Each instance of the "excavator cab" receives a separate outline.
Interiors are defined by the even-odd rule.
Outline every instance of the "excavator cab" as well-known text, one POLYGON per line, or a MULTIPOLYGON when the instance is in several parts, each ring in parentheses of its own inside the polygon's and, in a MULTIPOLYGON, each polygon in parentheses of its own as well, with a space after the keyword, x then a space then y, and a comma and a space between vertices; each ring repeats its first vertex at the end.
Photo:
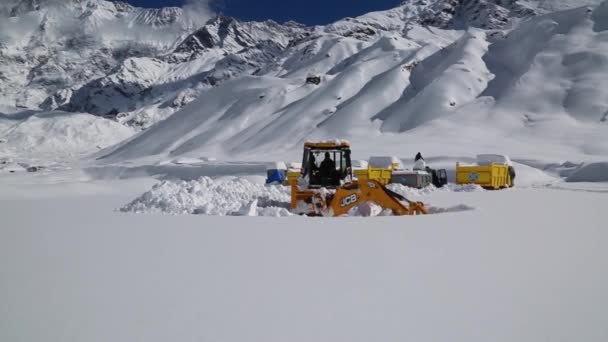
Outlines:
POLYGON ((332 143, 305 143, 304 150, 301 173, 301 177, 308 180, 308 188, 312 189, 319 188, 323 188, 334 189, 352 181, 352 170, 350 145, 345 142, 332 143))

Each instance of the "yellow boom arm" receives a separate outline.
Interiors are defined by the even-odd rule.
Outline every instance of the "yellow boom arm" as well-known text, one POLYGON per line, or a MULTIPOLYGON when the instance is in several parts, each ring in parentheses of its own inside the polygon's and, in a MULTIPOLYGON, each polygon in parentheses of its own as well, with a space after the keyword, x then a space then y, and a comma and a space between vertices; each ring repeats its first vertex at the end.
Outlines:
POLYGON ((423 203, 419 202, 410 201, 404 197, 386 188, 379 182, 375 180, 367 180, 360 182, 356 181, 338 188, 333 195, 329 196, 325 195, 322 191, 315 189, 310 189, 302 191, 298 191, 296 184, 292 184, 292 209, 298 208, 298 202, 303 201, 309 205, 309 209, 307 214, 321 216, 341 216, 347 214, 350 210, 359 205, 368 202, 373 202, 385 209, 391 210, 393 214, 398 216, 407 215, 427 214, 428 212, 423 203))

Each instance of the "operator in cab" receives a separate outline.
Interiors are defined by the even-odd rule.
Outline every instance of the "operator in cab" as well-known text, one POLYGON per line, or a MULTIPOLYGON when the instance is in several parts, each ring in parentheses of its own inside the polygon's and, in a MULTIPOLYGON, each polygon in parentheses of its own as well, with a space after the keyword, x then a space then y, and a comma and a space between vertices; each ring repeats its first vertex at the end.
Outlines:
POLYGON ((325 152, 324 159, 321 163, 320 167, 320 171, 321 177, 327 177, 327 178, 331 177, 334 172, 335 172, 336 166, 335 161, 331 159, 330 154, 329 152, 325 152))

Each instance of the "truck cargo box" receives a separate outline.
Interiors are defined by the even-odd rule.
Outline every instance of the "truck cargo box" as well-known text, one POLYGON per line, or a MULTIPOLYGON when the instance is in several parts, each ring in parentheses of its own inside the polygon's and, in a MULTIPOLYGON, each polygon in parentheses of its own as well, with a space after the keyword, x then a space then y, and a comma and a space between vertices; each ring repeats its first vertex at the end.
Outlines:
POLYGON ((432 183, 432 175, 427 172, 421 171, 393 171, 390 183, 395 183, 404 185, 410 187, 420 189, 424 188, 428 186, 432 183))
POLYGON ((477 184, 487 189, 499 189, 513 186, 513 177, 514 171, 510 171, 511 166, 504 164, 500 164, 492 163, 484 165, 477 165, 467 166, 457 163, 456 170, 456 184, 477 184))

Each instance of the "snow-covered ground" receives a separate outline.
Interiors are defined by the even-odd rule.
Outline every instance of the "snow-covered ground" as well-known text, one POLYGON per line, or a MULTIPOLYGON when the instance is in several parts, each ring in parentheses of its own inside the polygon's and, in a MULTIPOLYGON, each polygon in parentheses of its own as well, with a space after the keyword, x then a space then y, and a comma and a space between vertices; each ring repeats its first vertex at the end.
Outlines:
POLYGON ((567 191, 538 186, 502 191, 431 191, 420 196, 427 202, 444 207, 465 204, 474 210, 414 217, 340 218, 334 219, 291 217, 231 217, 196 215, 130 214, 118 210, 158 182, 152 179, 96 180, 77 170, 45 174, 14 173, 0 175, 0 341, 168 341, 360 341, 381 340, 458 341, 605 341, 608 336, 608 317, 604 313, 608 300, 607 220, 608 185, 565 183, 567 191))

